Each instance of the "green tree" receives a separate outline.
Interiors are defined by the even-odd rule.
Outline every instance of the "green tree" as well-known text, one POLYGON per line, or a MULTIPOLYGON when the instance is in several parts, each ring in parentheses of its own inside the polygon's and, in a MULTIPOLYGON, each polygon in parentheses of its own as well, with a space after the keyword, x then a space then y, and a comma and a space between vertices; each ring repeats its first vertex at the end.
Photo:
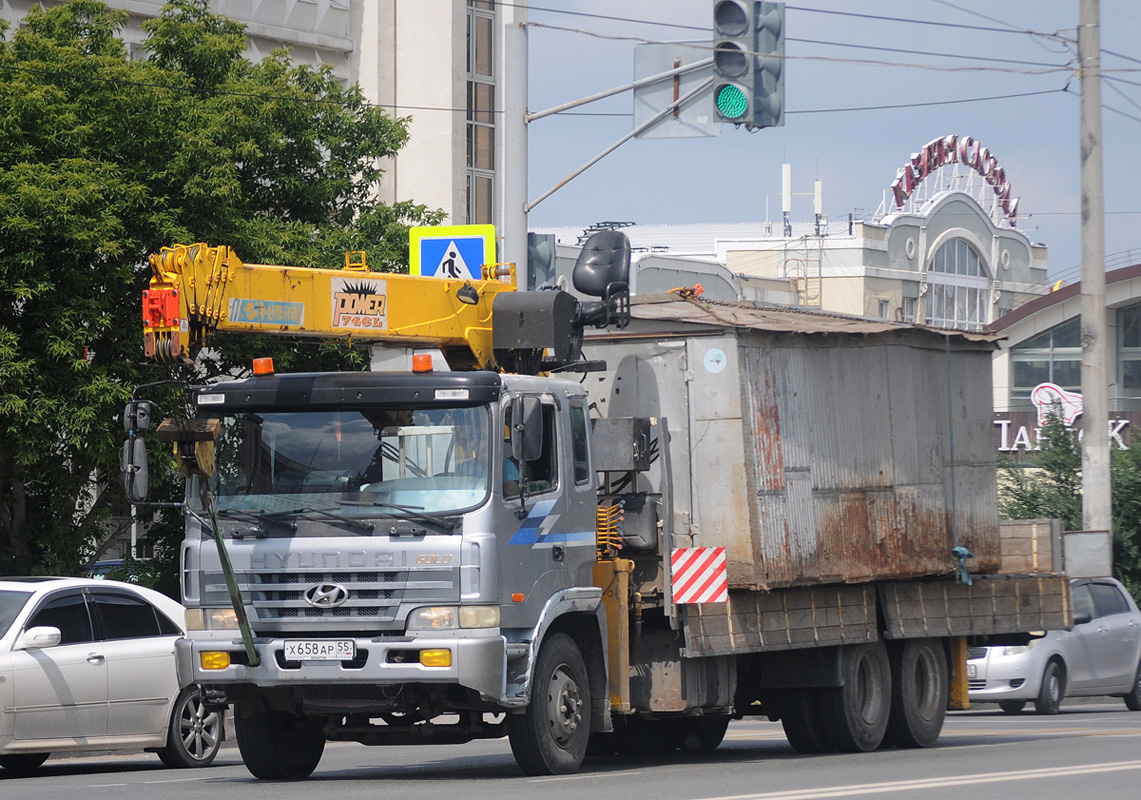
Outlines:
MULTIPOLYGON (((161 371, 141 364, 140 294, 150 277, 145 257, 167 244, 202 241, 233 246, 242 257, 260 262, 337 267, 347 250, 368 249, 372 268, 406 270, 407 227, 438 222, 443 214, 409 202, 388 206, 376 201, 381 159, 394 155, 407 140, 407 122, 368 105, 357 87, 342 87, 328 69, 295 65, 283 50, 255 64, 244 58, 244 26, 207 12, 208 0, 173 0, 146 26, 148 59, 131 61, 119 34, 127 15, 94 0, 73 0, 46 11, 33 6, 22 28, 0 40, 0 573, 76 573, 114 510, 125 510, 117 452, 123 436, 119 415, 134 385, 163 379, 161 371)), ((362 356, 338 345, 293 345, 236 337, 217 343, 219 357, 200 369, 220 371, 247 364, 250 350, 275 355, 283 368, 359 368, 362 356)))
MULTIPOLYGON (((1062 520, 1064 530, 1082 530, 1081 471, 1081 447, 1075 431, 1065 425, 1057 415, 1052 415, 1043 427, 1043 446, 1023 465, 1008 459, 999 459, 999 514, 1006 519, 1055 518, 1062 520)), ((1113 529, 1113 573, 1137 598, 1141 599, 1141 446, 1113 452, 1111 468, 1113 529)))

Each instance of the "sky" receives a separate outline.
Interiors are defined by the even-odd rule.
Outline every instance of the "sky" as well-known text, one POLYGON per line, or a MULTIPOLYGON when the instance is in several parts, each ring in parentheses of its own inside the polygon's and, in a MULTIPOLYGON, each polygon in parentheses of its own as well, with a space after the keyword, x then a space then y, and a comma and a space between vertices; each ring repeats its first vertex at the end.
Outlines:
MULTIPOLYGON (((1051 281, 1080 279, 1080 102, 1076 39, 1080 0, 800 0, 786 4, 785 125, 750 133, 726 124, 718 137, 631 140, 530 211, 529 227, 586 225, 607 219, 647 224, 759 222, 780 219, 781 164, 791 163, 793 192, 792 221, 811 220, 813 181, 822 180, 825 212, 831 220, 874 215, 901 166, 926 143, 949 134, 974 137, 996 157, 1019 200, 1019 229, 1048 248, 1051 281)), ((635 46, 640 42, 711 41, 712 0, 532 0, 529 15, 529 111, 536 112, 632 81, 635 46)), ((1141 21, 1141 1, 1100 0, 1106 262, 1110 269, 1141 262, 1141 21)), ((534 200, 633 129, 633 93, 625 93, 529 124, 529 202, 534 200)))

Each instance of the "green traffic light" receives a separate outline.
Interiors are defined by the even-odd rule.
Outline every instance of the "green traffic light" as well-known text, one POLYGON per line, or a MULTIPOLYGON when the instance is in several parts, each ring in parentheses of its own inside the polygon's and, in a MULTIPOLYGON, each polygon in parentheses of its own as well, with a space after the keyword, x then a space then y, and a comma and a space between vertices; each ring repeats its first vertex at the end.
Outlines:
POLYGON ((715 102, 718 113, 724 118, 735 120, 745 117, 748 110, 748 102, 744 91, 738 86, 731 84, 719 86, 715 95, 715 102))

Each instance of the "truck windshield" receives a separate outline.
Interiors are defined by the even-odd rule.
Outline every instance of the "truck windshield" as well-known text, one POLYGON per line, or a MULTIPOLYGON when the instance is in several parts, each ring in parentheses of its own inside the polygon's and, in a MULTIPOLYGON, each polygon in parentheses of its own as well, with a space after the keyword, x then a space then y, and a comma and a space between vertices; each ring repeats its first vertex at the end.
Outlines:
MULTIPOLYGON (((456 512, 482 503, 489 493, 489 413, 487 407, 456 407, 452 408, 373 408, 282 412, 260 411, 222 415, 222 428, 215 447, 216 468, 210 484, 220 511, 261 513, 322 511, 354 516, 411 516, 456 512)), ((191 486, 190 501, 197 506, 197 486, 191 486)))

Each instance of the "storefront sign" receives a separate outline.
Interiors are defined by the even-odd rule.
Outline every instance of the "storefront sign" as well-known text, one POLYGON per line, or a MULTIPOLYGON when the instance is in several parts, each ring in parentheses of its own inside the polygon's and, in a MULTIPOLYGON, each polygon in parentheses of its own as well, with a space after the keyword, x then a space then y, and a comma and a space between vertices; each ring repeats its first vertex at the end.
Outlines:
POLYGON ((943 166, 958 163, 974 169, 994 191, 1000 207, 1012 226, 1016 223, 1019 198, 1012 198, 1011 186, 993 154, 970 137, 951 135, 932 140, 918 153, 913 154, 909 163, 904 165, 891 187, 897 208, 902 208, 905 201, 923 180, 943 166))

